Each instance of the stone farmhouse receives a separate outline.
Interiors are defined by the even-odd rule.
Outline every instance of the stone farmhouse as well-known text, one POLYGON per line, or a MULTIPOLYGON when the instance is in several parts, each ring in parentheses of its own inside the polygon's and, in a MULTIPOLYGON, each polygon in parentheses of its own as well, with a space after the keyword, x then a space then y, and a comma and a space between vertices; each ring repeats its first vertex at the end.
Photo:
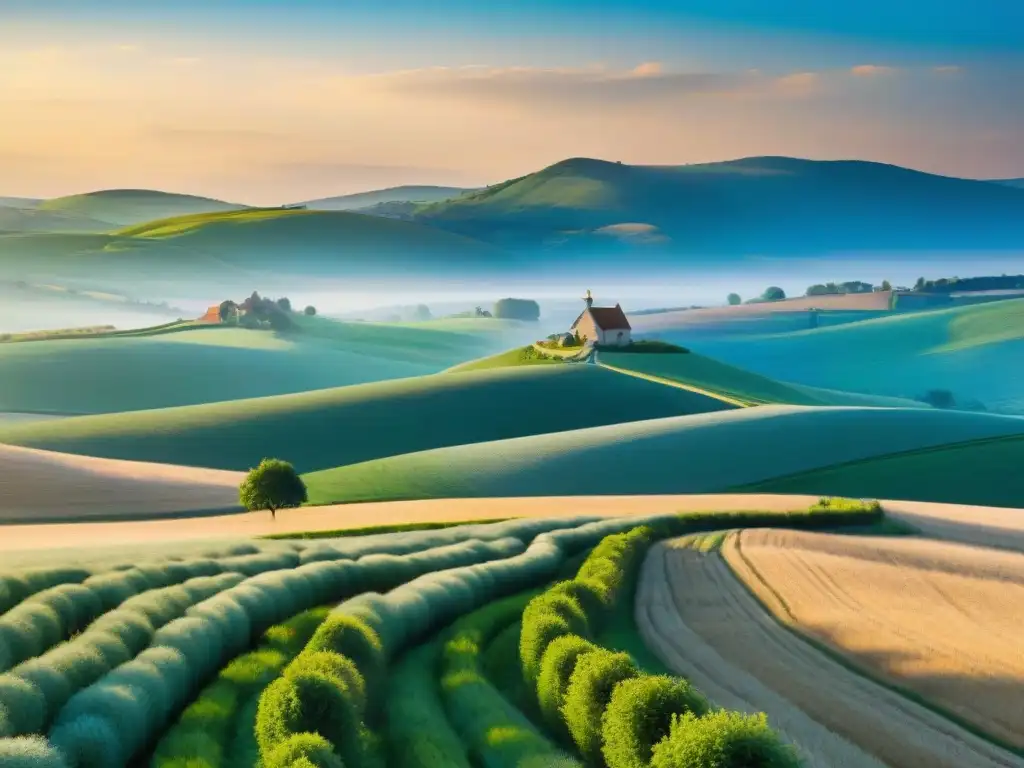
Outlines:
POLYGON ((624 312, 618 303, 613 307, 593 307, 593 299, 588 289, 585 299, 586 307, 570 327, 570 332, 577 333, 587 341, 606 346, 625 346, 631 343, 631 327, 624 312))

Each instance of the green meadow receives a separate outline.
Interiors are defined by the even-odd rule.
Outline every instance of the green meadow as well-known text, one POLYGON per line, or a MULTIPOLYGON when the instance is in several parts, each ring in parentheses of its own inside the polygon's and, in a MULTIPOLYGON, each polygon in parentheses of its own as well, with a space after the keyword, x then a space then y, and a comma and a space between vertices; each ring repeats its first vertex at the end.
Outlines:
MULTIPOLYGON (((304 472, 446 446, 727 409, 732 406, 701 395, 590 366, 560 365, 423 376, 271 397, 126 413, 115 413, 31 424, 0 430, 0 442, 94 456, 238 470, 249 469, 266 456, 283 457, 304 472)), ((216 356, 224 356, 229 349, 198 344, 180 344, 191 353, 211 348, 216 356)), ((204 338, 204 332, 195 332, 194 339, 204 338)))
POLYGON ((942 410, 779 406, 764 406, 613 425, 426 451, 306 474, 311 503, 429 498, 717 493, 743 485, 847 462, 967 440, 1024 434, 1024 419, 942 410))

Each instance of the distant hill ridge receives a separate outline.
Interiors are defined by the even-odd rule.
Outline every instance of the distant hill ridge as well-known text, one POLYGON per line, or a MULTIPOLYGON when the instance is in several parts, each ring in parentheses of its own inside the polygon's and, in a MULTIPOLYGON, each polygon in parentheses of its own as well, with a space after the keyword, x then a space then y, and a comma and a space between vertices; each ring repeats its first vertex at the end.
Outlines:
POLYGON ((604 251, 619 246, 692 253, 806 253, 855 248, 980 248, 1024 245, 1024 191, 989 182, 945 177, 881 163, 854 160, 822 161, 770 156, 682 166, 636 166, 588 158, 570 158, 534 173, 420 209, 414 219, 469 236, 515 246, 581 247, 604 251))
POLYGON ((466 188, 428 185, 406 185, 358 193, 310 200, 302 203, 310 208, 321 210, 354 210, 395 203, 431 203, 449 200, 472 190, 466 188))
POLYGON ((38 204, 39 210, 59 211, 124 226, 180 215, 243 210, 246 206, 200 196, 141 189, 110 189, 51 199, 38 204))

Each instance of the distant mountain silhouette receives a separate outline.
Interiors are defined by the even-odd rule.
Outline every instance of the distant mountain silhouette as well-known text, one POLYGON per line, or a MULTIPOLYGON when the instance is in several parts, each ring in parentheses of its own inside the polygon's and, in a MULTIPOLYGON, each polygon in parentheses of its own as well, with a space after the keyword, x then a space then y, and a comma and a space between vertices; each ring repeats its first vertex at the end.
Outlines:
POLYGON ((1024 247, 1024 191, 998 184, 939 176, 890 165, 859 161, 817 161, 780 157, 756 157, 725 162, 680 166, 634 166, 585 158, 567 159, 538 172, 418 209, 416 221, 508 247, 537 247, 607 251, 621 249, 705 254, 736 253, 806 254, 855 249, 964 249, 1024 247))

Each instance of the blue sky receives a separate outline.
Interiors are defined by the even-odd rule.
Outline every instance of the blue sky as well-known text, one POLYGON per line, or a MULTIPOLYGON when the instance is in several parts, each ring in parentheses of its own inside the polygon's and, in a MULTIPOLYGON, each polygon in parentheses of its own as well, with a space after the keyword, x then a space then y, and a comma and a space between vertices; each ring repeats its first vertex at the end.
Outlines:
POLYGON ((45 195, 108 186, 162 186, 233 197, 311 197, 394 183, 483 184, 527 172, 569 155, 593 155, 645 163, 701 162, 756 153, 873 159, 954 175, 986 177, 1024 176, 1024 3, 1019 0, 858 0, 681 0, 676 2, 399 0, 176 0, 178 1, 3 0, 0 4, 0 112, 13 118, 0 125, 0 193, 45 195))

